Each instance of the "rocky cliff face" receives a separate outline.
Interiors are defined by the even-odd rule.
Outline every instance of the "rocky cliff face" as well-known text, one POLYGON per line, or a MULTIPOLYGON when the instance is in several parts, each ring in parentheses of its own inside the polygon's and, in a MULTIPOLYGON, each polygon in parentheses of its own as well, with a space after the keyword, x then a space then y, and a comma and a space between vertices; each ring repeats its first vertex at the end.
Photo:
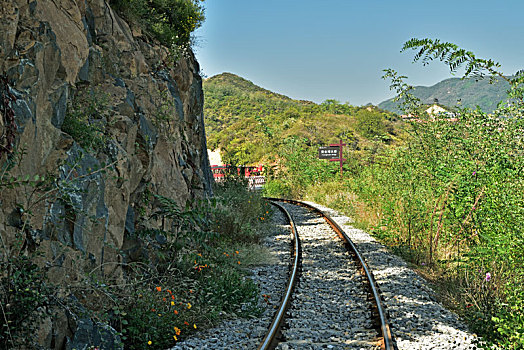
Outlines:
MULTIPOLYGON (((27 254, 34 251, 42 252, 39 264, 46 267, 50 279, 56 284, 71 285, 85 272, 98 269, 101 275, 121 279, 120 263, 129 258, 138 245, 135 233, 144 223, 139 219, 155 205, 145 200, 146 194, 153 193, 174 199, 182 206, 193 199, 210 194, 211 175, 207 157, 203 117, 203 97, 198 64, 190 51, 173 58, 165 47, 156 44, 137 28, 133 28, 115 13, 105 0, 0 0, 0 73, 5 72, 3 111, 0 121, 0 233, 5 247, 0 256, 27 254), (10 122, 9 111, 14 115, 14 123, 10 122)), ((63 311, 45 320, 39 332, 41 345, 55 348, 74 347, 74 339, 82 336, 79 325, 91 330, 101 327, 63 311)))

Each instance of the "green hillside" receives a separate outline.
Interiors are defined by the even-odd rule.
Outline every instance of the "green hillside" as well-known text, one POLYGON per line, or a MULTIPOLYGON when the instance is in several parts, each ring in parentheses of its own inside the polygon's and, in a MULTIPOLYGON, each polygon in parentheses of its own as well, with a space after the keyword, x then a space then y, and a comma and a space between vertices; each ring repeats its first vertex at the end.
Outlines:
POLYGON ((203 84, 205 97, 206 130, 209 149, 220 149, 225 162, 233 164, 255 164, 265 160, 275 159, 280 145, 288 138, 297 137, 314 146, 323 145, 343 139, 356 150, 367 149, 370 143, 378 140, 384 144, 393 143, 398 137, 398 124, 392 115, 373 106, 357 107, 331 100, 318 104, 308 101, 294 100, 286 96, 266 90, 243 78, 230 73, 224 73, 205 80, 203 84))
MULTIPOLYGON (((437 99, 440 104, 451 107, 466 107, 475 109, 478 105, 485 112, 492 112, 497 106, 498 102, 504 99, 509 88, 509 84, 501 78, 496 79, 496 83, 490 84, 490 79, 484 79, 480 80, 470 79, 451 78, 442 81, 430 87, 418 86, 413 89, 413 94, 417 97, 421 99, 422 103, 431 104, 437 99)), ((378 106, 383 109, 397 113, 401 112, 396 101, 390 99, 380 103, 378 106)))

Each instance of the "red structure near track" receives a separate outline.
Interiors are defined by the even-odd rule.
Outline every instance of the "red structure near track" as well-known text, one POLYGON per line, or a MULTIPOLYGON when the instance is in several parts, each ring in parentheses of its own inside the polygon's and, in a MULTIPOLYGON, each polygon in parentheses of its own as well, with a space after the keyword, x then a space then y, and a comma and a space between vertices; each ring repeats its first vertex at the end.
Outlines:
POLYGON ((214 181, 219 182, 224 181, 228 177, 241 177, 249 180, 248 181, 249 187, 254 189, 263 186, 265 182, 265 177, 262 175, 263 171, 263 165, 255 166, 242 166, 222 165, 220 166, 216 165, 212 165, 211 168, 213 175, 214 181))

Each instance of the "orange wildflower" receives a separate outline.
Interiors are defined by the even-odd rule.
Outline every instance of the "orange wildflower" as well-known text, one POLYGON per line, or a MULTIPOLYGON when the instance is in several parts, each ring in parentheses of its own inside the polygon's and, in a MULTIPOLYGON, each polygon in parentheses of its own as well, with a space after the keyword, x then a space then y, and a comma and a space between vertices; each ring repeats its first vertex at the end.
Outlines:
POLYGON ((178 311, 176 310, 174 310, 174 314, 178 315, 178 311))
POLYGON ((159 293, 162 289, 161 287, 157 286, 156 289, 159 293))
POLYGON ((184 321, 184 324, 188 326, 189 326, 189 323, 186 321, 184 321))

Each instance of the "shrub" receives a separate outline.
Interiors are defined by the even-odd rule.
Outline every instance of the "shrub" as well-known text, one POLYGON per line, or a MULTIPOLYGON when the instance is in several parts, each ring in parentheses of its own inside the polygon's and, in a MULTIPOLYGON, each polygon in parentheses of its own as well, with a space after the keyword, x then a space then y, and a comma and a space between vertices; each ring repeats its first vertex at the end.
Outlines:
POLYGON ((51 288, 47 285, 45 275, 42 270, 27 257, 21 256, 3 256, 4 260, 0 262, 0 270, 2 273, 0 280, 0 303, 1 307, 0 324, 0 348, 6 349, 13 348, 20 348, 24 345, 34 346, 35 331, 37 327, 37 318, 43 314, 43 308, 49 304, 51 293, 51 288))
POLYGON ((243 317, 257 316, 261 313, 258 304, 258 289, 252 280, 246 277, 242 268, 250 248, 260 237, 259 228, 269 214, 269 205, 256 193, 250 192, 242 181, 229 180, 215 186, 216 199, 202 201, 183 209, 172 199, 159 195, 152 195, 151 199, 158 207, 148 219, 162 220, 165 228, 143 230, 137 234, 149 246, 148 255, 153 264, 138 262, 129 264, 128 285, 108 290, 113 301, 119 300, 107 313, 111 322, 121 333, 126 349, 166 349, 198 329, 205 328, 218 319, 235 315, 243 317), (163 243, 159 245, 158 234, 163 235, 163 243))
MULTIPOLYGON (((524 128, 524 72, 517 73, 514 78, 507 78, 496 70, 499 65, 490 60, 477 59, 472 53, 459 49, 455 45, 436 41, 415 39, 405 44, 404 49, 413 48, 417 50, 416 58, 427 62, 437 58, 445 61, 453 71, 463 63, 466 67, 466 74, 499 76, 509 80, 511 104, 502 104, 490 115, 480 110, 460 109, 453 118, 430 118, 423 110, 420 100, 409 94, 411 88, 393 70, 387 70, 385 76, 392 78, 392 85, 404 100, 405 112, 419 117, 408 124, 405 143, 396 148, 366 149, 360 160, 361 166, 346 174, 346 182, 330 186, 332 179, 320 178, 324 186, 310 180, 290 182, 316 200, 343 209, 353 215, 385 243, 414 263, 427 269, 438 285, 449 292, 450 305, 467 320, 472 330, 482 336, 489 346, 517 349, 524 349, 524 316, 523 309, 524 287, 524 256, 521 251, 524 241, 524 141, 522 137, 524 128), (367 154, 373 161, 366 161, 367 154)), ((361 110, 357 114, 360 131, 368 138, 378 136, 382 132, 378 116, 371 111, 361 110)), ((282 155, 286 164, 308 164, 307 158, 295 151, 282 155)), ((296 166, 288 166, 284 180, 300 177, 304 180, 309 170, 296 166)))
POLYGON ((192 32, 201 26, 205 18, 204 11, 201 0, 111 0, 110 3, 128 19, 137 23, 148 33, 153 36, 163 44, 169 47, 173 45, 185 45, 190 43, 190 37, 192 32))
POLYGON ((105 145, 106 141, 104 134, 106 124, 110 115, 110 109, 108 108, 107 97, 104 93, 97 91, 90 91, 84 96, 79 94, 70 104, 62 125, 61 130, 67 133, 81 146, 86 150, 97 151, 105 145))
POLYGON ((377 111, 364 109, 362 109, 357 112, 355 117, 357 121, 357 129, 364 137, 369 138, 373 138, 377 136, 382 136, 386 134, 386 129, 385 127, 383 114, 377 111))

